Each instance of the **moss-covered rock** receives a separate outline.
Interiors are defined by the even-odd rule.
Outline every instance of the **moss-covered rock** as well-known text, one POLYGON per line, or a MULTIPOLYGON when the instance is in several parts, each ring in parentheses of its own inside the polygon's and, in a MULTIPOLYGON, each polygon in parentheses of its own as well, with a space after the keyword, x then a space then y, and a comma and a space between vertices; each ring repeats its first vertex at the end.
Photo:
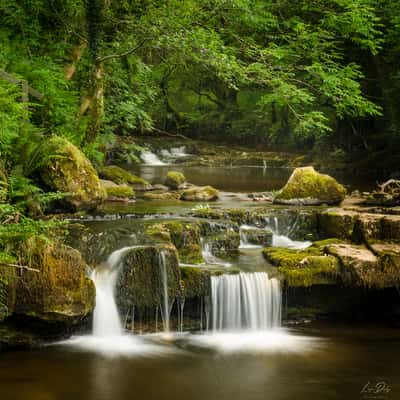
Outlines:
POLYGON ((104 186, 107 192, 107 200, 113 201, 117 200, 118 201, 129 201, 135 198, 135 193, 133 189, 129 186, 125 184, 121 184, 119 185, 114 183, 114 182, 107 180, 101 180, 102 185, 104 186))
POLYGON ((166 176, 165 185, 170 188, 174 190, 179 189, 186 181, 186 177, 182 173, 175 171, 169 171, 166 176))
POLYGON ((209 296, 211 291, 210 278, 210 272, 202 268, 192 267, 188 267, 180 267, 181 275, 181 286, 184 299, 189 299, 198 297, 209 296))
POLYGON ((342 265, 341 273, 341 277, 344 282, 350 285, 361 286, 371 288, 397 287, 400 283, 400 263, 396 251, 390 250, 386 247, 375 247, 377 254, 375 254, 369 249, 364 246, 360 246, 349 244, 338 244, 326 246, 326 251, 339 258, 342 265))
POLYGON ((144 179, 140 178, 126 170, 117 166, 113 165, 105 166, 100 173, 100 176, 117 184, 129 184, 133 186, 133 187, 138 186, 138 191, 141 187, 152 186, 144 179))
POLYGON ((240 233, 241 241, 245 244, 260 245, 264 247, 272 246, 273 236, 273 232, 268 229, 262 229, 254 227, 248 226, 242 226, 240 229, 240 233))
POLYGON ((193 264, 201 264, 203 261, 200 242, 200 227, 198 223, 179 221, 171 221, 149 226, 146 231, 147 235, 154 239, 159 241, 172 243, 177 249, 179 254, 179 258, 182 263, 193 264))
POLYGON ((39 272, 31 271, 24 271, 17 281, 15 299, 15 313, 20 316, 24 316, 50 323, 62 323, 70 325, 78 322, 91 312, 94 308, 95 290, 93 282, 86 276, 85 271, 86 266, 80 253, 76 250, 57 242, 50 242, 34 237, 21 251, 21 262, 39 270, 39 272))
POLYGON ((358 218, 358 213, 351 211, 346 211, 342 209, 338 208, 334 208, 321 212, 318 216, 318 222, 321 234, 326 237, 334 237, 346 240, 351 240, 354 235, 354 228, 358 218))
POLYGON ((181 295, 180 282, 180 272, 178 266, 178 257, 177 252, 174 246, 169 244, 162 244, 153 246, 140 246, 130 249, 126 254, 119 273, 116 288, 116 300, 120 311, 124 316, 134 305, 137 310, 154 309, 158 305, 162 305, 164 300, 163 295, 163 284, 161 260, 161 252, 164 252, 166 263, 166 268, 168 288, 168 296, 171 301, 181 295))
POLYGON ((147 192, 143 194, 143 198, 149 200, 179 200, 180 196, 180 192, 176 191, 165 191, 157 190, 155 191, 147 192))
POLYGON ((54 136, 49 138, 43 150, 46 155, 52 155, 41 169, 41 176, 44 182, 53 190, 69 193, 63 200, 66 206, 74 211, 92 209, 104 201, 107 195, 105 189, 101 184, 96 171, 90 162, 79 149, 64 138, 54 136))
POLYGON ((338 204, 344 199, 346 192, 345 188, 329 175, 319 173, 312 167, 303 167, 301 168, 296 168, 286 184, 279 192, 274 199, 274 203, 282 204, 297 205, 338 204))
POLYGON ((13 314, 15 306, 16 287, 17 281, 17 276, 15 268, 10 267, 5 265, 0 265, 0 322, 12 314, 13 314))
POLYGON ((219 198, 219 194, 218 190, 210 186, 205 186, 201 187, 194 187, 184 190, 181 194, 180 199, 186 201, 214 201, 218 199, 219 198))
POLYGON ((325 245, 337 241, 335 238, 327 242, 316 242, 310 248, 303 250, 298 250, 275 247, 268 247, 263 250, 263 255, 272 265, 276 266, 282 275, 284 280, 288 286, 304 286, 337 284, 340 264, 336 257, 325 254, 324 249, 325 245))
POLYGON ((213 255, 217 257, 224 258, 230 258, 235 257, 238 253, 240 242, 240 237, 239 233, 231 229, 226 230, 226 231, 213 236, 207 241, 210 245, 210 250, 213 255))

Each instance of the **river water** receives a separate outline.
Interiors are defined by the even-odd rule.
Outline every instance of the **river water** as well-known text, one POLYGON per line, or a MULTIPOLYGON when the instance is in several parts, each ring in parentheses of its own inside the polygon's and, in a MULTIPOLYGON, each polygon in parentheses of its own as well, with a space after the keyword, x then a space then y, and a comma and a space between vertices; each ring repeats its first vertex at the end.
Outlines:
POLYGON ((292 330, 292 335, 300 335, 304 340, 286 348, 249 348, 241 344, 236 347, 228 347, 226 337, 219 342, 197 342, 186 335, 174 340, 164 341, 159 338, 147 338, 156 344, 142 352, 127 354, 102 353, 61 345, 51 346, 35 350, 1 354, 0 359, 0 391, 2 400, 71 400, 106 400, 129 399, 166 400, 211 400, 320 399, 400 399, 400 366, 398 359, 400 352, 400 339, 398 330, 366 326, 335 326, 311 324, 304 328, 292 330), (362 393, 363 388, 375 389, 377 382, 382 382, 380 394, 362 393))

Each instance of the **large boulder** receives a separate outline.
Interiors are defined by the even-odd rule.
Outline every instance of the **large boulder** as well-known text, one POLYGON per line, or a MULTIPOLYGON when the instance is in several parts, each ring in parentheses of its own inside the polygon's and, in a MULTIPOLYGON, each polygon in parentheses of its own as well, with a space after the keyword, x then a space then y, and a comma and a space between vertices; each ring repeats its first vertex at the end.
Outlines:
POLYGON ((219 194, 218 190, 210 186, 204 186, 202 187, 194 187, 187 189, 183 191, 180 197, 181 200, 188 201, 214 201, 218 199, 219 198, 219 194))
POLYGON ((33 238, 27 242, 21 254, 21 262, 39 271, 25 270, 18 278, 14 287, 15 291, 15 298, 14 313, 21 317, 28 317, 45 323, 61 323, 65 325, 71 325, 80 321, 93 310, 95 299, 95 288, 93 282, 85 274, 86 265, 80 253, 76 250, 57 242, 33 238))
POLYGON ((286 184, 274 198, 274 203, 280 204, 301 205, 337 204, 341 202, 344 198, 347 190, 333 178, 328 175, 319 173, 311 166, 308 167, 296 168, 286 184))
POLYGON ((68 209, 73 211, 93 209, 105 200, 107 196, 106 191, 100 181, 96 171, 91 163, 79 149, 64 138, 54 136, 49 138, 47 143, 44 147, 44 156, 50 155, 48 160, 41 169, 41 176, 44 182, 53 190, 63 192, 68 194, 63 200, 68 209))
POLYGON ((153 314, 156 306, 162 305, 164 301, 163 277, 163 260, 162 253, 165 257, 165 264, 168 292, 168 296, 171 304, 174 299, 180 296, 180 273, 178 265, 178 257, 176 249, 173 245, 163 244, 158 245, 138 246, 128 250, 124 257, 119 273, 116 288, 116 301, 121 314, 126 315, 134 306, 136 310, 142 312, 150 310, 153 314))

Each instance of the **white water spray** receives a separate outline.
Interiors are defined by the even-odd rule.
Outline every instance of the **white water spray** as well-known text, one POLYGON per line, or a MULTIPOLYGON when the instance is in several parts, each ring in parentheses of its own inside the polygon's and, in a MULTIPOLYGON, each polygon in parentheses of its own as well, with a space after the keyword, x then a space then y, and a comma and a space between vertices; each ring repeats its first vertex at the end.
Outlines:
POLYGON ((149 151, 144 151, 146 152, 142 152, 140 156, 143 161, 146 165, 154 166, 158 166, 167 165, 166 163, 159 159, 159 157, 155 154, 149 151))
POLYGON ((159 263, 161 272, 161 276, 163 289, 163 297, 162 314, 164 325, 164 332, 168 333, 170 330, 170 311, 168 291, 168 281, 167 264, 165 252, 161 250, 159 253, 159 263))
POLYGON ((256 229, 256 228, 251 226, 245 225, 241 225, 239 230, 240 236, 240 249, 255 249, 263 247, 260 245, 252 244, 249 239, 248 237, 248 233, 247 231, 251 229, 256 229))

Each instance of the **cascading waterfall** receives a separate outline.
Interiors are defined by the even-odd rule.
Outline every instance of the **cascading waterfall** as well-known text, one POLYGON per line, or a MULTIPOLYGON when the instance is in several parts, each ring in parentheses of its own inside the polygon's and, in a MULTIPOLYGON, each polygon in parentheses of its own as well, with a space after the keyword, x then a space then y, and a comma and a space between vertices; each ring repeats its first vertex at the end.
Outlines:
POLYGON ((142 152, 140 156, 143 161, 146 165, 157 166, 167 165, 167 164, 160 160, 158 156, 155 154, 149 151, 144 151, 146 152, 142 152))
POLYGON ((243 249, 249 249, 260 248, 263 246, 253 244, 249 241, 247 232, 249 229, 253 229, 255 228, 247 225, 242 225, 239 230, 240 238, 240 248, 243 249))
POLYGON ((278 217, 274 217, 268 217, 266 220, 268 228, 273 232, 272 245, 274 247, 282 247, 294 249, 299 249, 299 250, 308 248, 313 242, 307 241, 298 241, 290 239, 288 236, 281 234, 280 229, 278 217))
POLYGON ((212 254, 211 247, 211 243, 210 243, 202 238, 201 240, 202 248, 202 256, 205 262, 205 264, 210 265, 217 265, 227 267, 231 266, 231 264, 220 259, 212 254))
POLYGON ((123 260, 124 254, 133 247, 125 247, 116 251, 115 251, 110 255, 105 263, 94 270, 91 276, 95 284, 96 290, 96 304, 93 316, 93 336, 118 336, 122 334, 122 328, 120 319, 114 296, 114 290, 116 283, 119 268, 123 260))
POLYGON ((211 276, 212 327, 212 331, 231 330, 241 330, 245 329, 255 331, 261 331, 279 327, 281 322, 281 292, 279 282, 276 278, 269 279, 268 274, 264 272, 257 272, 253 273, 241 273, 234 275, 211 276))

